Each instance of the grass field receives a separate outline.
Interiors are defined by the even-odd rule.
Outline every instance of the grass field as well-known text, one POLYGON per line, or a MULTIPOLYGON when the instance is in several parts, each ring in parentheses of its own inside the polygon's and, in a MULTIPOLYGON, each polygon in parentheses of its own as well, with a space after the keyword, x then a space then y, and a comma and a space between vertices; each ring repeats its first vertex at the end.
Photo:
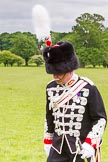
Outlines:
MULTIPOLYGON (((53 77, 46 74, 44 67, 35 68, 37 67, 0 67, 0 162, 46 162, 46 155, 43 149, 43 135, 44 127, 45 105, 45 88, 47 83, 53 77)), ((94 81, 101 93, 104 100, 105 106, 108 115, 108 69, 94 69, 91 68, 87 69, 80 69, 76 71, 79 75, 88 77, 94 81)), ((103 137, 102 154, 102 162, 108 162, 108 127, 107 127, 103 137)))

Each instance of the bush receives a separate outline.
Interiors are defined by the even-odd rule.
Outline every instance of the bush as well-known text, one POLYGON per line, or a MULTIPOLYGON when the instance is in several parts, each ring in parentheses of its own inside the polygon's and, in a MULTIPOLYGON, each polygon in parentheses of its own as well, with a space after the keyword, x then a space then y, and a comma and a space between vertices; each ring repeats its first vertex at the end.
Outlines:
POLYGON ((35 55, 31 57, 30 61, 31 63, 35 63, 38 68, 40 66, 43 65, 44 61, 42 55, 35 55))

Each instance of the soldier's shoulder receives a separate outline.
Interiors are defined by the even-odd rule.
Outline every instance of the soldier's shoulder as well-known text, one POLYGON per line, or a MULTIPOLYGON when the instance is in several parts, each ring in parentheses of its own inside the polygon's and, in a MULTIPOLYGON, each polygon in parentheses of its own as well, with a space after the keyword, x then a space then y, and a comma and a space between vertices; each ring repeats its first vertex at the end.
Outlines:
POLYGON ((52 88, 50 87, 56 86, 57 82, 56 84, 55 80, 52 80, 47 83, 47 88, 52 88))
POLYGON ((81 77, 79 78, 85 81, 89 84, 93 86, 94 84, 94 82, 88 78, 86 77, 81 77))

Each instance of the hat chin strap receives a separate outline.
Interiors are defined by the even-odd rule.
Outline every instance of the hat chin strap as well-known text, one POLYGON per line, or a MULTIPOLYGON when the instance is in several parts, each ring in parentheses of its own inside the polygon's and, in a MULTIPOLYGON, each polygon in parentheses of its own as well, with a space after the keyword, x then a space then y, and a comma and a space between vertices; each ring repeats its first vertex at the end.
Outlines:
POLYGON ((62 85, 66 83, 63 82, 67 76, 67 73, 65 73, 61 79, 57 79, 55 80, 58 84, 62 85))

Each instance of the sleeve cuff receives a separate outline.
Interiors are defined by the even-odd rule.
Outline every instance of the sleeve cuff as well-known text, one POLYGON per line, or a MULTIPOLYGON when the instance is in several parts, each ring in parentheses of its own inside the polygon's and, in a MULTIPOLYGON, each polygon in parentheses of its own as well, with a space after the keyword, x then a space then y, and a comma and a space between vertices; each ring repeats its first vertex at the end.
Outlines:
POLYGON ((48 139, 44 139, 44 144, 52 144, 52 140, 48 139))
POLYGON ((90 145, 95 149, 97 148, 97 144, 96 139, 86 138, 84 142, 88 143, 90 145))

